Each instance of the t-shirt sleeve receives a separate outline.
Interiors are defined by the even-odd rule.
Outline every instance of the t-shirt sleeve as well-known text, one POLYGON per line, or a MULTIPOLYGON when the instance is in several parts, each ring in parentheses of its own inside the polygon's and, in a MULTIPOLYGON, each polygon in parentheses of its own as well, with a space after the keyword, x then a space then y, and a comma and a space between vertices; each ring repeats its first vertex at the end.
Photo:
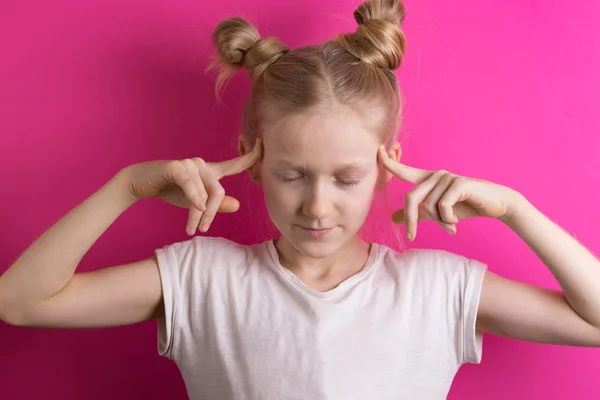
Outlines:
POLYGON ((170 244, 155 250, 161 281, 163 295, 164 309, 164 315, 158 319, 158 351, 160 355, 173 360, 173 352, 175 337, 175 328, 178 324, 177 321, 181 312, 180 306, 184 300, 184 291, 186 279, 189 283, 189 268, 183 265, 185 259, 189 263, 190 255, 193 259, 197 251, 193 248, 198 244, 196 237, 186 241, 170 244))
POLYGON ((215 289, 215 285, 227 281, 227 272, 232 268, 226 268, 227 264, 239 259, 244 260, 243 247, 228 239, 217 237, 196 236, 189 240, 174 243, 155 249, 163 294, 164 310, 164 317, 158 318, 158 351, 160 355, 175 361, 185 350, 184 337, 189 339, 191 335, 202 335, 197 322, 205 318, 210 318, 210 312, 207 308, 206 299, 207 293, 215 289))
POLYGON ((160 355, 175 361, 181 330, 188 328, 190 315, 199 313, 201 311, 195 306, 202 303, 203 288, 207 283, 211 268, 215 261, 213 256, 223 244, 224 240, 220 238, 197 236, 189 240, 170 244, 155 250, 161 281, 164 305, 164 316, 158 319, 158 351, 160 355))
POLYGON ((428 300, 436 310, 442 310, 443 318, 439 321, 446 326, 440 326, 449 336, 454 347, 459 365, 467 362, 480 364, 482 356, 482 332, 476 329, 476 321, 484 275, 487 268, 487 264, 444 250, 422 250, 417 254, 421 254, 423 264, 432 267, 423 269, 427 272, 424 279, 428 281, 427 285, 432 291, 428 300))
POLYGON ((462 344, 462 349, 463 363, 471 363, 480 364, 482 357, 482 343, 483 335, 482 331, 476 329, 476 321, 484 275, 488 265, 476 260, 465 258, 465 281, 462 296, 461 318, 462 344))

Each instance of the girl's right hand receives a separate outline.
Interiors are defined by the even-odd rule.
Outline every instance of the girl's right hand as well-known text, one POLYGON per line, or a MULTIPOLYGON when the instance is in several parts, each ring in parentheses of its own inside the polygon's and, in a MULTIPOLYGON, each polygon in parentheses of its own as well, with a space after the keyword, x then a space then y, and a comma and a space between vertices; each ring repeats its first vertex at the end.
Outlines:
POLYGON ((209 163, 200 158, 195 158, 179 160, 160 160, 134 164, 125 168, 130 180, 130 191, 136 200, 151 197, 158 197, 171 204, 184 208, 190 208, 186 231, 189 235, 193 235, 198 227, 203 232, 207 231, 217 212, 234 212, 238 210, 239 204, 238 200, 225 194, 224 188, 218 181, 223 177, 237 174, 251 167, 262 158, 262 142, 258 138, 252 151, 240 157, 222 162, 209 163))

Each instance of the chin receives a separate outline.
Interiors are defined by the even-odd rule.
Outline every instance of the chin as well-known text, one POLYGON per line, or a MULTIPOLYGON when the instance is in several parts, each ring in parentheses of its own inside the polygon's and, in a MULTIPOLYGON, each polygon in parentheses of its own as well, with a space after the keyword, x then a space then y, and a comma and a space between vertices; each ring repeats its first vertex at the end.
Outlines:
POLYGON ((299 227, 293 227, 287 239, 297 251, 305 256, 313 258, 324 258, 336 253, 347 241, 344 237, 342 229, 343 228, 337 227, 323 237, 315 238, 301 228, 299 227))

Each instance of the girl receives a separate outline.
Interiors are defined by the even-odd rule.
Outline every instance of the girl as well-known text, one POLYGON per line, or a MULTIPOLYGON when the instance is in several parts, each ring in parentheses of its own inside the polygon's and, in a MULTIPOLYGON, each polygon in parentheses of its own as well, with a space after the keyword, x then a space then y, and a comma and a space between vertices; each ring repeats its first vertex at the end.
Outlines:
POLYGON ((101 327, 123 325, 159 318, 159 352, 177 363, 192 399, 444 399, 460 365, 481 362, 482 331, 530 341, 578 346, 600 346, 600 264, 597 258, 535 208, 524 196, 509 187, 441 171, 426 171, 400 163, 401 149, 396 139, 401 114, 398 84, 393 71, 400 66, 405 48, 403 4, 396 0, 373 0, 360 5, 354 14, 358 30, 319 45, 291 50, 275 38, 262 39, 248 22, 235 18, 221 22, 213 33, 223 71, 216 86, 220 88, 233 68, 246 67, 255 83, 246 107, 243 132, 239 140, 240 158, 211 164, 199 158, 141 163, 128 166, 36 240, 0 278, 0 318, 14 325, 62 328, 101 327), (154 256, 138 262, 85 273, 74 273, 82 257, 119 215, 141 199, 154 196, 189 210, 188 233, 208 231, 217 212, 236 212, 239 201, 226 195, 218 179, 244 171, 262 186, 268 213, 281 236, 247 247, 222 238, 197 237, 157 249, 154 256), (365 242, 357 233, 368 214, 374 191, 394 177, 417 185, 406 197, 405 208, 393 214, 393 222, 405 224, 408 239, 415 239, 418 221, 431 218, 453 235, 460 220, 479 216, 498 219, 517 233, 544 262, 563 288, 562 293, 504 279, 487 270, 486 264, 441 250, 410 250, 398 252, 380 244, 365 242))

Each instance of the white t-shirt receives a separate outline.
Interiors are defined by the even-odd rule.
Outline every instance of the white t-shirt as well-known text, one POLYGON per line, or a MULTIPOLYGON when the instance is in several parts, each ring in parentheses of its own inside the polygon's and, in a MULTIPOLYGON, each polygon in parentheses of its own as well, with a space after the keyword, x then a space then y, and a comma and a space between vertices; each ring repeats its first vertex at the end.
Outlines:
POLYGON ((223 238, 197 236, 189 240, 172 244, 156 250, 165 304, 165 317, 158 321, 158 353, 174 361, 181 371, 190 399, 256 399, 265 400, 378 399, 445 399, 458 368, 465 362, 481 363, 482 335, 475 326, 482 282, 486 267, 483 263, 442 250, 412 249, 399 252, 374 242, 365 268, 328 292, 314 291, 280 264, 277 251, 272 240, 248 247, 223 238))

